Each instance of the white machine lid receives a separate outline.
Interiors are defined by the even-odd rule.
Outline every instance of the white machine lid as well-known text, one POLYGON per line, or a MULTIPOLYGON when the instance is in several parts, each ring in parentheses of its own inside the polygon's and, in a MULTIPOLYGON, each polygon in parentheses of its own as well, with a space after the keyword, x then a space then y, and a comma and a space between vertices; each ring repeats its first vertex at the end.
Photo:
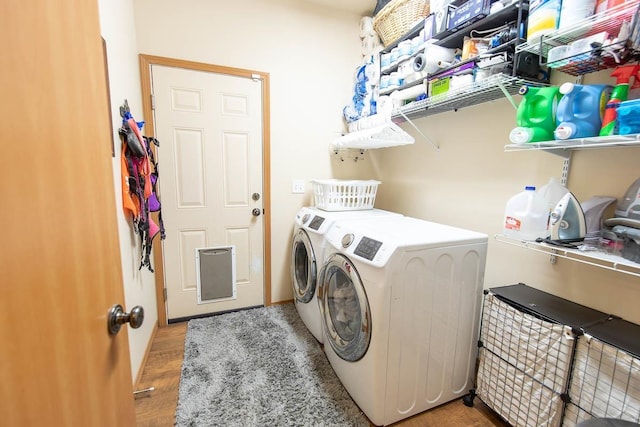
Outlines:
POLYGON ((413 250, 452 246, 463 244, 485 243, 489 240, 486 234, 446 225, 408 217, 381 219, 377 221, 357 221, 351 220, 337 221, 326 236, 327 242, 339 251, 357 259, 379 267, 385 265, 397 249, 413 250))
POLYGON ((303 207, 298 212, 295 220, 297 225, 302 227, 311 232, 324 235, 337 220, 362 220, 377 219, 389 217, 402 217, 402 214, 379 209, 374 209, 347 211, 340 211, 336 212, 326 211, 313 207, 303 207))

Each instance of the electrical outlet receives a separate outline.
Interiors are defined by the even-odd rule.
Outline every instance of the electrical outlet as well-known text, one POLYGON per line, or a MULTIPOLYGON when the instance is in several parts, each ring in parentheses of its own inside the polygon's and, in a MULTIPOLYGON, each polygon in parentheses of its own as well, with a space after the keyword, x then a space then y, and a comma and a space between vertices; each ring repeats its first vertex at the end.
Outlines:
POLYGON ((292 191, 293 194, 304 194, 305 192, 305 184, 304 180, 299 180, 295 179, 297 180, 293 180, 292 191))

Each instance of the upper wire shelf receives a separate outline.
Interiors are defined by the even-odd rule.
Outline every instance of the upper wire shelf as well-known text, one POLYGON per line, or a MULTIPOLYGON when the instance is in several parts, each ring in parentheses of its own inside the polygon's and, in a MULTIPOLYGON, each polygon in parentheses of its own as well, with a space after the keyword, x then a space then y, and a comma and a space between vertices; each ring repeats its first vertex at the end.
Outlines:
MULTIPOLYGON (((632 23, 637 12, 640 0, 629 0, 629 1, 600 13, 591 16, 572 25, 545 35, 535 42, 525 42, 516 46, 516 53, 527 52, 540 55, 541 59, 547 57, 550 50, 555 47, 567 45, 577 40, 596 34, 604 32, 613 37, 618 37, 624 22, 632 23)), ((546 64, 550 67, 567 74, 577 76, 617 66, 636 57, 636 53, 629 51, 626 38, 605 46, 595 47, 593 50, 546 64)))

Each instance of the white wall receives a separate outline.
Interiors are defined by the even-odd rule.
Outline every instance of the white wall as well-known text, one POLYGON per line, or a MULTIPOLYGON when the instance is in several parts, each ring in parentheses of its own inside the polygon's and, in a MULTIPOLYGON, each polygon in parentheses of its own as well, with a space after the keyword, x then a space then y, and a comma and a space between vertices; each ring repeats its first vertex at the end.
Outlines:
MULTIPOLYGON (((610 271, 562 259, 551 265, 549 256, 496 241, 493 236, 501 231, 505 205, 508 199, 528 185, 542 186, 552 177, 561 177, 562 157, 541 151, 525 152, 504 152, 504 146, 509 143, 508 136, 515 123, 516 111, 506 99, 419 119, 414 122, 421 130, 440 145, 439 153, 407 124, 402 127, 417 138, 413 146, 373 150, 370 156, 377 178, 382 181, 376 205, 385 209, 395 210, 408 215, 480 231, 490 235, 485 288, 522 282, 554 294, 603 311, 616 314, 634 322, 640 322, 640 313, 637 309, 640 293, 637 277, 610 271)), ((568 187, 581 202, 595 195, 609 195, 620 198, 639 174, 640 147, 573 152, 568 187)), ((586 76, 585 83, 613 82, 606 72, 586 76)), ((573 78, 560 75, 553 80, 556 84, 573 78)))
POLYGON ((329 144, 344 129, 340 111, 352 96, 353 76, 360 59, 359 16, 329 10, 306 2, 291 0, 236 0, 232 2, 215 2, 203 0, 136 0, 134 4, 138 52, 140 53, 254 70, 269 73, 271 85, 271 128, 272 298, 274 302, 292 299, 289 260, 294 216, 300 207, 312 204, 311 185, 307 184, 306 195, 291 194, 292 180, 337 177, 353 177, 359 174, 366 175, 370 164, 334 161, 329 154, 329 144))
MULTIPOLYGON (((121 124, 121 118, 119 114, 119 107, 127 99, 132 113, 138 121, 142 120, 142 104, 135 27, 133 16, 133 0, 99 0, 101 33, 106 42, 107 50, 111 105, 116 154, 113 160, 114 183, 116 192, 116 205, 121 208, 122 202, 120 155, 121 141, 117 131, 121 124)), ((144 324, 138 329, 128 328, 132 373, 133 381, 137 378, 154 327, 157 323, 157 309, 155 293, 154 275, 145 268, 139 271, 140 257, 140 248, 139 237, 133 233, 130 220, 124 216, 123 210, 119 208, 117 212, 120 242, 125 301, 121 302, 127 311, 136 305, 141 305, 145 310, 144 324)), ((155 244, 159 244, 157 238, 155 244)))

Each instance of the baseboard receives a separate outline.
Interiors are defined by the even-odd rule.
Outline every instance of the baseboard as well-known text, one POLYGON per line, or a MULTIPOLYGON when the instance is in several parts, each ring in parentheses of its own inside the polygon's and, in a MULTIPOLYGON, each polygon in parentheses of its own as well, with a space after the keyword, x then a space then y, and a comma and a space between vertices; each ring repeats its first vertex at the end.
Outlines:
MULTIPOLYGON (((204 318, 220 315, 240 311, 247 310, 264 307, 265 306, 260 305, 258 306, 251 306, 247 307, 216 312, 212 313, 208 313, 190 316, 168 319, 168 324, 180 323, 195 319, 204 318)), ((275 302, 271 302, 271 306, 288 304, 293 303, 293 299, 275 302)))
POLYGON ((168 319, 168 324, 172 324, 177 323, 186 322, 190 320, 210 317, 241 311, 264 307, 262 304, 257 306, 250 306, 241 308, 226 310, 215 312, 183 317, 168 319))
POLYGON ((295 301, 292 299, 289 300, 287 300, 275 302, 271 302, 270 306, 271 305, 282 305, 292 303, 295 301))

